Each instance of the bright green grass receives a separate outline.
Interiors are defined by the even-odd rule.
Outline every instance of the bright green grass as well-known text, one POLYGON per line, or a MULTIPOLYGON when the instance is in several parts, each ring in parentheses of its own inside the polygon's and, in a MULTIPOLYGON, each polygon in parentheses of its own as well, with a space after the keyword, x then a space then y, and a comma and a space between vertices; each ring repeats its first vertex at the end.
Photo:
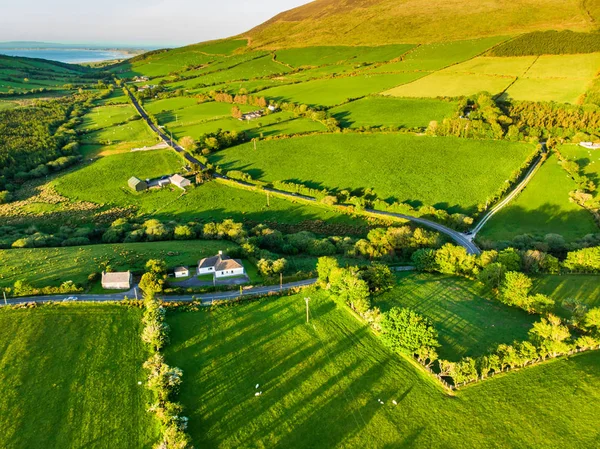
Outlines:
POLYGON ((97 101, 94 103, 98 106, 102 106, 121 104, 129 104, 128 97, 124 93, 121 88, 116 87, 113 91, 108 97, 97 101))
POLYGON ((375 299, 375 304, 385 311, 394 306, 411 308, 431 319, 438 332, 441 346, 438 350, 441 358, 456 360, 466 356, 476 357, 492 351, 501 343, 511 343, 515 340, 524 340, 528 338, 528 332, 536 317, 515 308, 508 307, 490 297, 489 292, 484 292, 482 285, 463 278, 439 275, 405 273, 397 276, 398 282, 396 287, 375 299))
MULTIPOLYGON (((176 132, 176 127, 188 127, 211 120, 227 118, 232 118, 232 112, 233 104, 218 102, 209 102, 205 103, 197 104, 179 109, 168 109, 164 105, 161 112, 154 112, 160 124, 168 126, 176 132)), ((261 109, 255 106, 245 105, 236 105, 244 112, 248 112, 261 109)))
POLYGON ((122 123, 133 117, 137 117, 138 116, 136 111, 132 105, 126 104, 128 105, 120 105, 96 107, 89 110, 89 112, 84 115, 82 122, 78 128, 90 130, 104 128, 120 123, 122 123))
POLYGON ((600 53, 594 53, 592 54, 564 55, 546 55, 540 56, 528 72, 526 76, 530 78, 559 78, 582 79, 590 81, 597 75, 600 70, 600 53))
POLYGON ((245 144, 217 152, 210 159, 227 170, 240 169, 263 181, 292 180, 316 186, 341 189, 373 188, 381 198, 393 198, 402 201, 418 201, 430 205, 437 205, 455 211, 474 211, 476 206, 496 191, 513 170, 517 169, 533 149, 530 145, 500 141, 485 141, 451 138, 433 138, 399 134, 331 134, 280 140, 259 142, 256 152, 251 144, 245 144))
POLYGON ((210 54, 216 54, 225 55, 230 54, 234 51, 247 45, 247 40, 243 39, 238 40, 226 40, 215 42, 211 42, 204 44, 199 44, 196 48, 201 51, 210 54))
POLYGON ((400 73, 402 74, 369 75, 361 75, 340 78, 315 80, 302 83, 278 87, 262 91, 260 95, 280 101, 288 101, 313 105, 334 106, 342 103, 352 98, 358 98, 366 95, 383 91, 399 85, 411 82, 426 75, 422 73, 400 73))
POLYGON ((127 270, 143 272, 146 261, 153 258, 165 260, 169 268, 194 265, 201 259, 215 254, 220 250, 225 251, 236 246, 234 243, 220 241, 192 240, 188 241, 171 241, 117 244, 104 244, 75 247, 19 249, 0 250, 3 262, 0 268, 0 286, 11 286, 17 280, 25 280, 35 286, 60 285, 63 281, 71 280, 79 285, 85 284, 90 273, 102 271, 101 263, 108 262, 114 271, 127 270))
POLYGON ((18 105, 16 102, 6 101, 0 101, 0 111, 3 110, 12 109, 18 107, 18 105))
POLYGON ((196 77, 226 70, 242 64, 249 61, 268 55, 270 53, 264 52, 247 52, 223 58, 215 58, 215 61, 198 68, 193 68, 180 72, 182 76, 191 77, 196 77))
POLYGON ((99 143, 112 144, 124 142, 132 142, 136 144, 151 142, 156 142, 156 136, 150 130, 148 126, 142 119, 132 121, 116 126, 112 126, 87 133, 81 136, 81 141, 87 143, 99 143))
POLYGON ((598 232, 598 228, 595 224, 591 214, 574 203, 569 201, 569 192, 576 189, 576 184, 558 164, 555 156, 550 156, 525 189, 517 198, 491 218, 478 235, 479 239, 496 241, 509 240, 518 235, 529 234, 541 237, 549 233, 561 234, 568 241, 584 237, 586 234, 598 232))
POLYGON ((193 94, 202 93, 208 93, 211 91, 220 91, 227 92, 233 95, 239 93, 243 89, 250 93, 258 92, 270 88, 290 83, 287 78, 283 79, 277 78, 271 78, 269 79, 263 79, 247 81, 234 81, 228 82, 214 86, 204 87, 189 90, 189 93, 193 94))
POLYGON ((322 293, 312 291, 293 296, 207 311, 172 314, 167 318, 172 330, 167 356, 169 362, 184 369, 184 382, 179 396, 190 419, 189 431, 196 446, 204 448, 271 447, 313 448, 356 447, 381 448, 413 447, 458 448, 509 447, 593 447, 600 421, 596 411, 600 405, 599 353, 595 352, 559 360, 495 378, 459 391, 456 396, 449 396, 415 366, 384 348, 368 328, 322 293), (305 296, 310 296, 311 323, 305 324, 305 296), (256 383, 263 395, 255 397, 256 383))
MULTIPOLYGON (((140 179, 155 178, 180 172, 183 167, 183 159, 176 153, 170 149, 162 150, 144 152, 126 153, 102 158, 66 175, 55 180, 53 184, 59 192, 72 199, 90 201, 100 204, 108 203, 119 204, 130 202, 146 197, 162 197, 161 192, 148 191, 137 194, 129 189, 127 182, 133 175, 140 179)), ((166 193, 169 189, 161 189, 166 193)))
POLYGON ((457 106, 456 102, 422 99, 412 99, 373 96, 366 98, 331 109, 330 113, 345 127, 356 128, 363 126, 394 126, 410 128, 419 127, 425 127, 433 120, 440 121, 454 112, 457 106))
POLYGON ((488 92, 492 94, 498 94, 502 92, 513 82, 515 78, 479 74, 455 73, 445 71, 434 73, 408 84, 402 85, 382 93, 388 95, 400 97, 455 97, 472 95, 481 92, 488 92))
POLYGON ((562 306, 563 302, 570 299, 576 299, 587 305, 589 308, 600 307, 600 276, 594 275, 566 274, 568 275, 546 275, 536 278, 534 282, 534 291, 537 293, 542 293, 547 295, 554 299, 556 303, 555 311, 559 314, 566 317, 570 317, 570 312, 562 306))
MULTIPOLYGON (((197 138, 206 133, 216 132, 219 129, 231 131, 235 130, 239 132, 244 131, 248 132, 250 136, 260 135, 262 128, 272 124, 277 124, 279 118, 282 122, 294 118, 293 113, 286 111, 267 115, 260 118, 247 121, 241 121, 230 116, 216 120, 193 121, 189 123, 184 122, 174 125, 172 121, 175 117, 170 114, 166 114, 164 118, 171 119, 171 124, 167 129, 173 132, 173 136, 179 139, 184 136, 190 136, 197 138)), ((224 103, 217 108, 222 108, 224 113, 226 108, 230 111, 228 115, 231 115, 231 111, 232 105, 224 103)), ((241 106, 242 110, 256 110, 256 107, 241 106)))
POLYGON ((355 65, 345 64, 336 64, 334 65, 330 65, 318 67, 300 71, 292 74, 286 75, 283 79, 290 81, 299 81, 297 80, 306 81, 312 79, 322 78, 332 76, 338 76, 347 72, 356 71, 355 65))
POLYGON ((167 111, 166 112, 178 110, 192 106, 198 105, 198 99, 189 97, 174 97, 165 99, 145 101, 143 105, 145 110, 150 113, 155 115, 161 112, 167 111))
POLYGON ((141 330, 140 311, 123 307, 103 305, 69 305, 17 310, 0 310, 0 393, 3 399, 0 403, 0 445, 7 449, 34 448, 151 448, 158 438, 158 426, 152 415, 145 411, 150 398, 143 386, 137 384, 146 377, 141 366, 148 356, 139 336, 141 330))
MULTIPOLYGON (((600 182, 600 151, 596 150, 590 150, 577 145, 564 145, 560 147, 560 151, 563 156, 571 160, 574 160, 580 164, 583 168, 583 173, 597 184, 600 182)), ((597 189, 594 193, 597 197, 600 193, 597 189)))
POLYGON ((295 67, 308 66, 319 66, 329 64, 335 64, 340 62, 363 63, 382 62, 391 60, 399 57, 406 52, 415 46, 407 43, 398 45, 390 45, 375 47, 367 47, 329 46, 286 49, 277 51, 277 60, 295 67))
POLYGON ((413 71, 417 70, 422 71, 432 71, 439 70, 450 65, 465 61, 482 53, 492 46, 506 39, 502 37, 491 37, 489 38, 450 42, 445 42, 423 45, 417 47, 409 52, 403 57, 401 62, 397 62, 383 65, 373 70, 373 72, 394 72, 413 71))
POLYGON ((264 137, 279 135, 290 135, 314 132, 326 132, 327 128, 322 123, 306 118, 297 118, 295 119, 287 120, 257 129, 250 131, 252 135, 258 134, 264 137))
POLYGON ((588 80, 578 79, 561 79, 539 78, 520 78, 511 86, 506 90, 506 96, 511 99, 529 101, 551 101, 574 104, 579 103, 579 99, 586 91, 590 83, 588 80))
POLYGON ((444 72, 470 73, 488 75, 492 75, 515 76, 513 77, 523 76, 528 69, 533 65, 537 58, 536 56, 513 57, 477 57, 459 64, 450 67, 444 70, 444 72))

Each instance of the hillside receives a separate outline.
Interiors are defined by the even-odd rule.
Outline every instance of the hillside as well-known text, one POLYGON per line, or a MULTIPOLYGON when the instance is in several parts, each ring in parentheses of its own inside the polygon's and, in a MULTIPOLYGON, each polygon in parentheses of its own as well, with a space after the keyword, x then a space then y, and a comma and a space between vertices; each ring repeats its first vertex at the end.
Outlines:
POLYGON ((591 31, 598 28, 600 20, 600 8, 588 0, 483 0, 317 0, 300 7, 281 13, 243 35, 251 39, 252 46, 263 48, 292 47, 315 45, 371 45, 397 43, 422 43, 464 39, 498 35, 510 35, 532 31, 553 29, 558 30, 591 31))

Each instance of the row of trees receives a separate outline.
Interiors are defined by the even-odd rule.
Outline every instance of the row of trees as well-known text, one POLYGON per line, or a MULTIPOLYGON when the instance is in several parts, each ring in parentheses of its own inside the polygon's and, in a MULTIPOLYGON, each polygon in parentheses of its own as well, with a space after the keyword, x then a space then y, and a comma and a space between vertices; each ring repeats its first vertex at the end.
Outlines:
POLYGON ((154 414, 161 424, 161 435, 160 440, 153 448, 158 449, 193 449, 190 437, 186 432, 188 418, 182 415, 183 409, 182 405, 175 400, 181 386, 183 373, 180 368, 168 366, 161 352, 168 343, 168 337, 169 327, 165 321, 165 311, 151 289, 147 289, 144 294, 144 310, 142 318, 143 328, 141 338, 152 354, 143 366, 147 373, 146 387, 153 394, 153 401, 148 410, 149 412, 154 414))

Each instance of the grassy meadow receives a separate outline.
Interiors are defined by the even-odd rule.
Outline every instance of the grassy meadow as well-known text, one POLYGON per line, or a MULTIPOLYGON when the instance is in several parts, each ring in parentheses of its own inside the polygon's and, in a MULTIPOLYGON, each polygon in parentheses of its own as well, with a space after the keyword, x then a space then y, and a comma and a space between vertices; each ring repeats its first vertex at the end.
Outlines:
POLYGON ((575 448, 593 444, 600 421, 595 411, 600 405, 600 380, 595 374, 600 364, 600 354, 594 352, 552 362, 506 375, 463 389, 454 396, 445 395, 438 385, 405 359, 385 349, 376 336, 344 307, 337 305, 322 292, 310 291, 276 300, 267 299, 239 306, 199 312, 170 314, 168 320, 172 329, 171 344, 167 352, 168 361, 182 368, 186 376, 179 396, 190 418, 189 431, 196 446, 209 448, 258 447, 329 448, 334 447, 446 447, 479 448, 492 444, 498 447, 556 447, 575 448), (306 325, 304 296, 310 296, 310 324, 306 325), (255 391, 262 391, 262 395, 255 398, 255 391))
POLYGON ((400 134, 345 134, 323 135, 259 142, 255 151, 252 144, 245 144, 214 153, 210 160, 227 170, 243 170, 256 179, 263 181, 290 180, 311 186, 342 190, 347 189, 373 188, 380 197, 443 207, 453 211, 473 212, 479 203, 483 202, 497 190, 513 170, 517 169, 534 149, 530 145, 500 141, 481 141, 452 138, 431 138, 400 134))
POLYGON ((554 299, 556 303, 555 312, 560 315, 568 318, 571 314, 568 308, 563 307, 563 303, 568 300, 577 300, 588 306, 589 308, 600 307, 600 278, 598 275, 572 274, 565 274, 561 275, 545 275, 538 277, 534 280, 534 291, 548 295, 554 299))
POLYGON ((320 46, 304 48, 293 48, 276 51, 276 60, 294 67, 313 66, 317 66, 344 63, 354 63, 352 64, 383 62, 392 60, 398 58, 416 46, 409 44, 402 44, 398 45, 388 45, 373 47, 349 46, 320 46))
POLYGON ((375 304, 385 311, 394 306, 411 308, 431 320, 438 331, 441 346, 438 350, 441 358, 458 361, 461 357, 475 357, 491 352, 501 343, 509 344, 516 340, 520 341, 528 338, 528 332, 537 317, 518 309, 509 307, 492 298, 490 292, 486 292, 481 284, 463 278, 441 275, 419 274, 397 274, 397 286, 375 299, 375 304))
POLYGON ((363 126, 371 126, 375 127, 386 126, 395 126, 403 128, 411 128, 426 127, 433 120, 440 121, 444 118, 453 114, 457 106, 457 102, 444 101, 432 99, 418 99, 371 96, 360 100, 348 103, 338 107, 330 109, 330 113, 338 120, 343 127, 356 128, 363 126))
POLYGON ((541 237, 550 233, 560 234, 568 241, 576 240, 590 233, 597 233, 598 229, 591 214, 576 204, 569 201, 569 192, 576 189, 576 184, 560 166, 555 156, 550 156, 538 171, 525 189, 513 201, 491 218, 478 235, 478 239, 496 241, 508 241, 519 235, 529 234, 541 237))
POLYGON ((67 448, 151 448, 158 437, 158 427, 153 417, 145 411, 150 398, 143 385, 137 385, 146 378, 141 366, 148 356, 139 336, 141 330, 140 311, 117 306, 68 304, 34 309, 0 310, 0 391, 3 399, 0 403, 0 445, 7 449, 34 448, 60 449, 67 448))

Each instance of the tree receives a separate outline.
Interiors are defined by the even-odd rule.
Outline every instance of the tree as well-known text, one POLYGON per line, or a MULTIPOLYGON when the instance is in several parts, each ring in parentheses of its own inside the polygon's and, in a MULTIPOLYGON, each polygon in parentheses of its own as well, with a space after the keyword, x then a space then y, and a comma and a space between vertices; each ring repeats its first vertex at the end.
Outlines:
POLYGON ((440 346, 437 339, 438 335, 436 330, 428 319, 407 308, 394 307, 384 314, 381 322, 382 336, 383 342, 394 350, 410 354, 423 354, 424 348, 435 348, 440 346))
POLYGON ((507 271, 521 271, 521 257, 517 251, 513 248, 507 248, 499 253, 496 262, 503 264, 507 271))
POLYGON ((368 284, 358 276, 358 270, 355 266, 348 268, 336 268, 331 271, 330 276, 330 281, 332 292, 338 296, 338 298, 344 302, 359 314, 364 314, 370 308, 369 291, 368 284))
POLYGON ((396 281, 394 276, 389 267, 380 263, 373 263, 365 270, 360 273, 361 278, 366 281, 369 287, 369 291, 372 293, 377 292, 381 292, 389 290, 395 285, 396 281))
POLYGON ((436 263, 436 253, 434 249, 423 248, 415 251, 411 257, 411 260, 414 265, 416 270, 426 272, 431 272, 435 271, 439 268, 436 263))
POLYGON ((179 141, 179 145, 187 151, 192 151, 196 149, 196 143, 194 139, 190 136, 183 136, 179 141))
POLYGON ((478 276, 479 281, 488 287, 495 289, 499 287, 503 282, 506 271, 505 267, 500 263, 496 262, 492 262, 485 266, 478 276))
POLYGON ((520 307, 526 304, 529 291, 532 287, 532 280, 524 274, 519 272, 510 271, 505 274, 505 278, 500 289, 502 299, 506 304, 518 306, 520 307))
POLYGON ((317 266, 318 280, 324 283, 329 282, 330 275, 333 270, 339 268, 338 262, 335 258, 326 256, 327 257, 321 257, 318 259, 317 266))
POLYGON ((232 117, 237 119, 241 119, 243 114, 240 108, 236 105, 232 107, 231 113, 232 117))
POLYGON ((567 326, 562 325, 560 318, 550 313, 546 318, 542 318, 541 321, 534 323, 532 328, 529 332, 531 339, 538 345, 542 356, 549 355, 554 357, 569 350, 569 346, 566 341, 571 336, 567 326))
POLYGON ((167 279, 166 264, 163 260, 151 259, 146 264, 146 272, 142 277, 139 286, 145 293, 149 294, 162 292, 167 279))
POLYGON ((192 229, 187 225, 179 225, 175 227, 174 232, 174 238, 177 240, 187 240, 192 239, 196 236, 195 235, 192 229))
POLYGON ((589 310, 586 314, 583 323, 584 328, 595 335, 600 336, 600 306, 589 310))
POLYGON ((466 249, 463 247, 450 244, 445 244, 443 247, 437 250, 435 258, 438 268, 441 273, 452 274, 473 275, 476 267, 476 260, 474 256, 467 253, 466 249))

